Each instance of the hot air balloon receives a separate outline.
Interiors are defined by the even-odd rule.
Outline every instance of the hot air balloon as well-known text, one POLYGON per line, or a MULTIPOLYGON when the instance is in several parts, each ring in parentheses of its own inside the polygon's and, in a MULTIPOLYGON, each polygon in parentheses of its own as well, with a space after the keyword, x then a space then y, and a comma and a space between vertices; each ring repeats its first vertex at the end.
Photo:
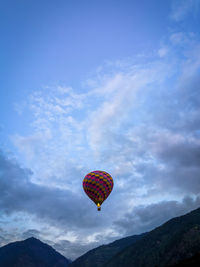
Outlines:
POLYGON ((101 205, 111 192, 113 188, 113 180, 111 176, 111 175, 104 171, 92 171, 86 175, 83 181, 83 188, 85 192, 92 201, 97 205, 98 211, 102 210, 101 209, 101 205))

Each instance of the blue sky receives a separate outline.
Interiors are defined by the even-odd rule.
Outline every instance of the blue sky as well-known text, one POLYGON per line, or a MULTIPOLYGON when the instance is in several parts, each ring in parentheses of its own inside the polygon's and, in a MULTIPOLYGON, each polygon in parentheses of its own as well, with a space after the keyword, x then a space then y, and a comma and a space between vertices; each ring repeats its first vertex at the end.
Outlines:
POLYGON ((200 205, 199 157, 200 139, 199 101, 200 47, 200 4, 199 0, 165 1, 61 1, 12 1, 0 1, 0 19, 1 39, 0 46, 1 88, 0 137, 1 151, 0 155, 1 181, 0 185, 1 195, 0 239, 1 245, 17 240, 33 236, 37 237, 53 246, 67 257, 74 259, 89 249, 125 236, 139 233, 150 230, 174 216, 180 215, 200 205), (87 172, 99 169, 107 171, 114 177, 114 191, 103 205, 101 213, 97 213, 94 205, 85 195, 82 189, 82 181, 87 172))

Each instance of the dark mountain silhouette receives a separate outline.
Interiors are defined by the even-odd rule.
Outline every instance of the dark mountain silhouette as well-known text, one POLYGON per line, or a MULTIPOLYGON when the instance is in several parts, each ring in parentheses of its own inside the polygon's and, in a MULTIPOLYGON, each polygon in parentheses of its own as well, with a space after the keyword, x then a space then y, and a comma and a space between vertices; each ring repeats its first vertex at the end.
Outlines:
POLYGON ((103 245, 91 250, 85 254, 74 261, 70 266, 71 267, 99 267, 104 265, 105 263, 119 252, 125 248, 136 242, 136 241, 140 239, 145 235, 143 234, 139 235, 136 235, 120 239, 113 242, 107 245, 103 245))
MULTIPOLYGON (((183 216, 178 217, 170 220, 161 226, 147 233, 144 237, 133 244, 126 248, 116 255, 108 262, 103 266, 108 267, 149 267, 180 266, 184 266, 183 264, 187 264, 188 261, 192 260, 197 262, 199 259, 198 253, 200 253, 200 208, 199 208, 183 216)), ((200 266, 200 265, 191 265, 192 266, 200 266)), ((184 265, 189 267, 190 265, 184 265)))
POLYGON ((200 253, 198 253, 193 256, 193 257, 183 260, 176 264, 172 266, 169 267, 199 267, 200 265, 200 253))
POLYGON ((0 248, 0 266, 3 267, 66 267, 70 265, 70 261, 63 256, 55 250, 50 246, 44 243, 37 239, 32 237, 25 240, 11 243, 0 248))
POLYGON ((69 267, 139 267, 169 267, 200 266, 200 208, 187 214, 170 220, 161 226, 147 233, 139 235, 127 237, 116 241, 110 244, 101 246, 91 250, 74 261, 69 267))

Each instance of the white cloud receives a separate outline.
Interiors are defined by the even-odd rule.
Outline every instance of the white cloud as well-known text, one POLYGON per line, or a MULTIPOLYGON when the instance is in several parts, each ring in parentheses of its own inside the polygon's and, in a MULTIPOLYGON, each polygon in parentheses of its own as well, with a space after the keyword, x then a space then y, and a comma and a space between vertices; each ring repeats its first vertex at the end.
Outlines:
POLYGON ((90 146, 94 151, 99 149, 96 147, 107 145, 106 141, 109 142, 109 138, 108 133, 114 131, 118 131, 122 124, 127 118, 131 114, 131 110, 138 104, 136 98, 138 91, 148 90, 148 86, 149 86, 153 83, 158 83, 163 80, 166 71, 168 74, 168 66, 161 63, 151 64, 145 68, 136 67, 136 65, 134 69, 131 69, 127 72, 118 74, 111 78, 104 84, 102 89, 97 89, 105 95, 105 101, 98 106, 91 114, 90 119, 90 124, 88 134, 88 138, 90 146))
POLYGON ((169 50, 165 47, 162 47, 164 48, 160 48, 158 51, 158 54, 161 58, 167 55, 168 51, 169 50))

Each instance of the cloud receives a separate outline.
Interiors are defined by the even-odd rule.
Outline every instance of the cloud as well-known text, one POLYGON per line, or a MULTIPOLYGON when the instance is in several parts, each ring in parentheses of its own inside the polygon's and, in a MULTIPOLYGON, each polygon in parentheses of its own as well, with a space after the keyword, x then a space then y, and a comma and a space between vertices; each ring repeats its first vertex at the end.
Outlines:
POLYGON ((111 131, 118 131, 121 126, 123 121, 126 120, 127 116, 131 111, 131 110, 137 103, 136 97, 139 91, 145 90, 144 88, 157 81, 158 70, 159 68, 159 78, 162 79, 162 78, 167 66, 161 63, 156 64, 151 64, 146 68, 139 68, 131 69, 127 72, 118 74, 111 78, 107 80, 103 86, 99 91, 104 92, 105 97, 105 101, 101 104, 91 113, 90 120, 90 124, 88 133, 88 137, 89 143, 92 149, 96 150, 98 146, 104 147, 106 145, 105 142, 107 139, 109 142, 109 137, 108 133, 111 131))
POLYGON ((94 247, 98 247, 101 243, 97 242, 83 243, 85 242, 72 242, 65 240, 61 240, 56 243, 52 244, 53 247, 63 255, 67 257, 69 257, 70 254, 70 260, 75 260, 77 257, 77 255, 81 256, 82 255, 88 251, 94 248, 94 247))
POLYGON ((127 235, 138 234, 152 230, 156 227, 160 226, 162 224, 171 218, 183 215, 188 212, 199 207, 200 205, 200 197, 197 197, 194 199, 190 197, 185 197, 182 202, 172 201, 165 201, 144 206, 138 206, 130 212, 125 214, 124 217, 119 220, 113 222, 116 227, 120 227, 126 236, 127 235))
POLYGON ((100 217, 96 210, 95 206, 89 200, 85 202, 86 198, 85 194, 75 194, 69 190, 46 186, 35 183, 31 181, 32 171, 21 167, 14 159, 7 156, 1 151, 0 154, 0 181, 1 195, 0 204, 2 221, 0 225, 8 230, 2 230, 1 237, 1 245, 14 241, 28 238, 34 236, 58 248, 62 248, 60 252, 71 258, 77 257, 81 253, 86 252, 88 248, 99 245, 103 240, 112 238, 113 234, 106 234, 109 228, 103 224, 106 219, 109 226, 109 214, 105 214, 100 217), (64 254, 65 245, 70 244, 64 254), (102 230, 105 234, 103 237, 101 234, 102 230))
POLYGON ((181 1, 175 0, 176 1, 172 1, 172 7, 170 16, 172 20, 176 21, 180 21, 184 19, 184 18, 190 14, 195 15, 199 8, 199 1, 197 0, 185 0, 181 1))
POLYGON ((78 227, 85 228, 83 227, 89 228, 94 227, 94 225, 98 226, 95 215, 88 220, 88 210, 87 204, 83 206, 81 204, 83 201, 83 194, 79 196, 80 195, 75 194, 69 190, 49 187, 47 186, 42 186, 31 182, 31 178, 32 173, 29 169, 25 169, 19 166, 19 164, 14 160, 7 158, 1 151, 0 156, 0 165, 1 171, 0 175, 1 177, 0 182, 1 194, 0 205, 2 213, 9 214, 7 215, 17 212, 23 212, 37 216, 39 218, 56 225, 60 225, 69 226, 75 229, 78 227), (81 222, 79 219, 81 215, 81 222))
POLYGON ((158 54, 161 58, 167 55, 168 51, 169 50, 165 47, 162 47, 164 48, 160 48, 158 51, 158 54))
POLYGON ((43 197, 43 201, 47 197, 47 199, 50 192, 51 194, 51 189, 46 188, 41 186, 39 186, 30 182, 30 177, 33 173, 28 169, 24 169, 19 166, 16 162, 5 157, 2 151, 0 155, 1 177, 1 195, 2 195, 0 204, 2 210, 8 214, 14 211, 27 211, 31 213, 34 209, 36 210, 41 208, 45 208, 46 204, 42 207, 37 202, 41 203, 44 201, 39 202, 43 197), (35 204, 32 203, 35 202, 35 204))
POLYGON ((149 153, 151 153, 149 157, 153 157, 150 161, 145 163, 143 162, 137 165, 137 171, 141 172, 144 179, 148 180, 146 184, 150 182, 154 184, 154 188, 157 192, 162 191, 164 192, 166 187, 170 192, 189 193, 197 194, 200 192, 199 181, 200 178, 198 174, 200 170, 199 167, 199 144, 199 138, 189 137, 183 134, 179 134, 168 131, 163 131, 159 129, 153 133, 149 131, 148 139, 151 143, 147 143, 149 153))

